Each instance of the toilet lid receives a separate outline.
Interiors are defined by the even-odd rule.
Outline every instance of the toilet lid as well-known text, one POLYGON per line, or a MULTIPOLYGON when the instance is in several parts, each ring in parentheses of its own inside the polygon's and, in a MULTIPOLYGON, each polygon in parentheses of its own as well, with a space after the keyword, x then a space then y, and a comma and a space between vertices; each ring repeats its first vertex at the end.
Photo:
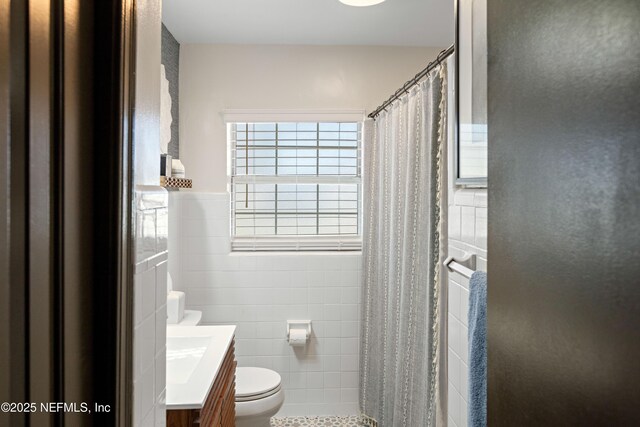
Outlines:
POLYGON ((267 397, 277 392, 280 388, 281 378, 278 373, 268 369, 252 367, 240 367, 236 369, 236 401, 241 401, 254 400, 267 397))

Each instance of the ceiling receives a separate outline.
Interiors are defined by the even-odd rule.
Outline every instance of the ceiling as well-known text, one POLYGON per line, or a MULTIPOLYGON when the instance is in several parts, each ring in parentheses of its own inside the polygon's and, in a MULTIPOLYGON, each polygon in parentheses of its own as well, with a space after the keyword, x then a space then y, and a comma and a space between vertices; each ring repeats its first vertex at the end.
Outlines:
POLYGON ((454 0, 388 0, 372 7, 353 7, 344 5, 337 0, 163 0, 163 22, 180 43, 257 44, 369 45, 446 47, 453 43, 454 33, 454 0))

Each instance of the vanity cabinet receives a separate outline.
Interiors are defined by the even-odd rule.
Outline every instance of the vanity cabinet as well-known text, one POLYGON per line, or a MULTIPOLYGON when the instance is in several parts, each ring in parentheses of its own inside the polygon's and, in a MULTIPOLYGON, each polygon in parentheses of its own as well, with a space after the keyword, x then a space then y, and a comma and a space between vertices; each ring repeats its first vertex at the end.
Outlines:
POLYGON ((235 377, 236 365, 234 349, 234 341, 232 341, 225 355, 219 371, 215 379, 204 404, 202 408, 194 409, 167 410, 167 427, 190 427, 194 426, 203 427, 235 427, 235 377))

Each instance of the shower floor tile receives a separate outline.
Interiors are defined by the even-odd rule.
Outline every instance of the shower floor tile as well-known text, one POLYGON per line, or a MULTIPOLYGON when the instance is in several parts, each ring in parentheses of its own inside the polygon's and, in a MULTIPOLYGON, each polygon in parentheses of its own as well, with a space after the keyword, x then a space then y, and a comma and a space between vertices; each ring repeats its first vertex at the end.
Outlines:
POLYGON ((310 416, 308 417, 275 417, 271 419, 271 426, 274 427, 359 427, 363 425, 359 423, 359 416, 310 416))

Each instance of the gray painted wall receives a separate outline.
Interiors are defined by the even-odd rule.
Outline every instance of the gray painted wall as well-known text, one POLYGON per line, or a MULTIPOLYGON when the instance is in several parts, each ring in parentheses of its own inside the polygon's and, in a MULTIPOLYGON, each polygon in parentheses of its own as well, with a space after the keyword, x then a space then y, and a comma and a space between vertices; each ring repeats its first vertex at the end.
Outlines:
POLYGON ((172 102, 171 112, 172 116, 171 133, 171 140, 168 146, 168 153, 174 158, 179 158, 179 63, 180 45, 168 29, 162 23, 162 33, 161 62, 165 67, 166 76, 169 82, 169 91, 172 102))

